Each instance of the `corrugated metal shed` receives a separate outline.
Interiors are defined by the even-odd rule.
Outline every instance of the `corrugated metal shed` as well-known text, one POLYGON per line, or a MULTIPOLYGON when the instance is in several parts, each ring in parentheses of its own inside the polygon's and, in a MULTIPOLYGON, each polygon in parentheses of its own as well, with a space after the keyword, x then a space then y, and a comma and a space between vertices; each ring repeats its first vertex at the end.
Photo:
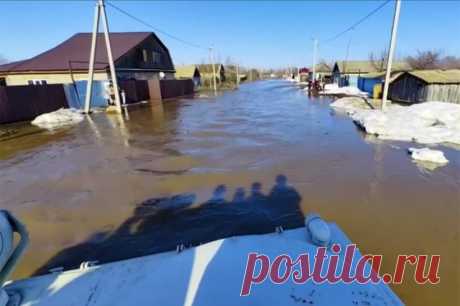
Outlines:
MULTIPOLYGON (((378 84, 382 84, 384 81, 385 76, 386 72, 373 72, 375 73, 370 73, 358 76, 358 88, 362 91, 364 91, 372 95, 374 91, 374 86, 378 84)), ((392 72, 391 75, 390 79, 390 83, 404 73, 402 72, 392 72)))

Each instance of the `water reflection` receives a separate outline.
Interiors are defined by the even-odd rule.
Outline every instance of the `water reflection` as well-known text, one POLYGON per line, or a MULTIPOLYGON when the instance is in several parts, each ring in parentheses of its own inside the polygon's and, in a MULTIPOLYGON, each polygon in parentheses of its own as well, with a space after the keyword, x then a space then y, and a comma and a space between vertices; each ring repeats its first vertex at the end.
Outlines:
POLYGON ((66 269, 77 268, 83 261, 96 261, 103 263, 141 256, 193 246, 219 239, 238 235, 257 234, 274 232, 276 228, 294 228, 303 226, 304 216, 300 207, 301 197, 295 188, 289 185, 285 175, 278 175, 269 194, 265 195, 261 191, 261 184, 257 182, 252 183, 251 192, 248 197, 243 187, 237 188, 231 201, 227 201, 227 187, 223 184, 217 185, 210 199, 199 205, 194 205, 197 196, 192 193, 179 194, 171 197, 154 198, 145 200, 134 209, 133 214, 116 229, 110 232, 106 231, 94 233, 86 241, 61 251, 36 271, 35 275, 45 274, 51 269, 62 267, 66 269))

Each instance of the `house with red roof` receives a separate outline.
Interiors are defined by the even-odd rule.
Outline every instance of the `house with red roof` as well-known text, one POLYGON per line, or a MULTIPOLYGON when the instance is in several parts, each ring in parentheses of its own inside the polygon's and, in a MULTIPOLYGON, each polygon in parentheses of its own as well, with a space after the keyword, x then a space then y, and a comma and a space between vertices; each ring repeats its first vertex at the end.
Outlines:
MULTIPOLYGON (((0 83, 8 86, 33 84, 37 85, 44 84, 65 84, 80 80, 86 80, 88 76, 89 61, 91 44, 91 33, 78 33, 51 49, 31 58, 6 64, 0 66, 0 83)), ((165 78, 173 80, 175 71, 172 59, 168 49, 153 32, 123 32, 119 33, 111 32, 110 36, 112 51, 117 77, 122 80, 127 79, 133 79, 144 80, 165 78)), ((109 66, 103 33, 99 33, 97 37, 97 45, 95 61, 95 80, 110 80, 109 66)))

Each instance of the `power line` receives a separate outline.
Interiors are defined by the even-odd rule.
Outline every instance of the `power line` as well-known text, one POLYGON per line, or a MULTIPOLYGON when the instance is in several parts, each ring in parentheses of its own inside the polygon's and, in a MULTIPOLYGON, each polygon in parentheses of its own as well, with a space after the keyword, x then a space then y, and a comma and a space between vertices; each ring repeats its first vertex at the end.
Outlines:
POLYGON ((325 39, 325 43, 328 43, 333 41, 350 31, 353 30, 359 25, 367 19, 373 15, 381 9, 390 2, 392 1, 390 0, 388 0, 381 4, 373 10, 346 29, 344 31, 340 32, 334 36, 326 40, 325 39))
POLYGON ((185 40, 178 37, 174 35, 168 33, 135 16, 134 15, 119 7, 110 2, 106 2, 106 4, 123 14, 140 23, 166 36, 189 46, 200 49, 208 50, 208 48, 202 46, 185 40))

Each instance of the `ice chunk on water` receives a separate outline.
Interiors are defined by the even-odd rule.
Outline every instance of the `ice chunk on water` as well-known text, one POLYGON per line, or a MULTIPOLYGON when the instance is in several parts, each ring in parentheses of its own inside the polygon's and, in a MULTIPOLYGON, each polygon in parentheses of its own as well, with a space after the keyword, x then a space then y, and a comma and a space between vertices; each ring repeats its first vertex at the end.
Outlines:
POLYGON ((394 105, 388 107, 386 111, 378 110, 368 110, 356 109, 349 112, 353 120, 369 134, 373 134, 383 139, 406 141, 413 141, 426 144, 445 143, 460 144, 460 105, 451 103, 441 102, 428 102, 405 107, 394 105))
POLYGON ((84 117, 78 110, 70 108, 70 109, 62 108, 58 110, 53 112, 43 114, 36 117, 31 123, 42 128, 51 129, 58 128, 62 126, 65 126, 77 124, 83 121, 84 117))
POLYGON ((419 161, 435 163, 440 164, 445 164, 449 162, 442 151, 430 149, 425 147, 426 148, 409 148, 408 150, 412 158, 413 159, 419 161))

